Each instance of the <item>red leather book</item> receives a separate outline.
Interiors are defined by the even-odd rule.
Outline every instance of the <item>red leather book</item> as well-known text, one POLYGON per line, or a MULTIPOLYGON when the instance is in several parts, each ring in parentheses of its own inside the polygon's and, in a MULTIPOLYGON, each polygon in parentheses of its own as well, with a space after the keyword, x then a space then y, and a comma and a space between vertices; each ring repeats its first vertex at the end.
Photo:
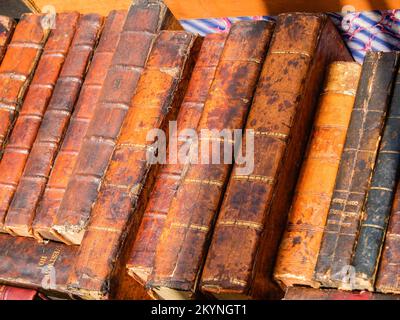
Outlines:
POLYGON ((38 293, 36 290, 31 289, 27 289, 16 287, 1 285, 0 286, 0 300, 33 300, 37 297, 38 293))

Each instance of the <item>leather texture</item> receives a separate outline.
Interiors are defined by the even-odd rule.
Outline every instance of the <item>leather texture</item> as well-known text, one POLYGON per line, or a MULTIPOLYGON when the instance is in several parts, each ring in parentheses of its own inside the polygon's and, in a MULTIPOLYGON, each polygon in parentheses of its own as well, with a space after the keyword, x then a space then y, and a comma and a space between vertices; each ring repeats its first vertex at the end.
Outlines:
POLYGON ((59 208, 78 155, 83 140, 90 122, 94 118, 96 104, 114 53, 116 48, 126 15, 126 11, 113 11, 109 15, 105 23, 100 40, 95 52, 87 73, 77 102, 71 118, 61 146, 54 164, 34 220, 33 227, 34 236, 41 242, 45 239, 58 241, 59 240, 52 227, 59 208))
POLYGON ((101 30, 103 18, 95 14, 87 14, 80 17, 75 35, 56 84, 51 98, 25 166, 24 172, 19 182, 5 220, 4 227, 10 234, 27 237, 32 236, 32 224, 37 206, 42 196, 56 156, 69 122, 70 117, 80 92, 82 83, 101 30))
POLYGON ((364 62, 354 108, 352 114, 344 148, 327 219, 314 278, 326 287, 336 287, 344 289, 351 289, 353 285, 351 279, 352 270, 351 261, 358 234, 362 211, 369 188, 388 107, 391 96, 392 88, 397 70, 398 60, 398 53, 369 52, 364 62))
POLYGON ((0 16, 0 63, 2 61, 7 49, 7 47, 11 39, 15 26, 15 22, 12 18, 4 16, 0 16))
POLYGON ((14 287, 2 285, 0 285, 0 300, 35 300, 35 299, 37 295, 37 291, 36 290, 14 287))
POLYGON ((274 272, 274 277, 283 287, 295 285, 307 285, 315 287, 320 285, 313 280, 313 275, 317 260, 320 246, 332 195, 349 124, 361 71, 361 66, 353 62, 334 62, 328 69, 324 87, 321 93, 318 110, 315 119, 307 151, 304 158, 288 218, 286 230, 281 241, 274 272))
MULTIPOLYGON (((148 277, 152 272, 156 247, 158 243, 172 199, 182 180, 182 177, 185 169, 185 165, 180 163, 167 163, 161 167, 144 213, 130 256, 127 266, 129 274, 142 284, 146 283, 148 277)), ((191 129, 195 131, 201 116, 208 93, 215 75, 215 73, 226 39, 226 34, 222 33, 217 33, 206 36, 203 43, 195 66, 182 104, 177 119, 177 134, 183 133, 183 130, 191 129)), ((190 137, 186 137, 189 138, 184 140, 179 139, 177 143, 177 150, 189 142, 190 137)))
POLYGON ((277 25, 263 69, 247 122, 246 128, 254 130, 254 171, 249 175, 239 175, 234 167, 219 215, 202 277, 201 289, 219 298, 254 298, 259 299, 280 298, 283 293, 273 279, 273 269, 280 239, 285 227, 298 174, 308 139, 327 67, 331 62, 339 60, 352 61, 351 57, 333 24, 325 14, 303 14, 296 13, 279 15, 277 25))
MULTIPOLYGON (((179 291, 195 292, 213 226, 232 165, 222 162, 218 164, 190 163, 187 167, 183 180, 170 206, 164 228, 157 246, 153 272, 148 283, 152 288, 163 287, 179 291)), ((239 22, 231 27, 216 73, 205 104, 203 113, 197 128, 198 134, 204 129, 220 131, 224 129, 242 129, 248 112, 271 36, 274 24, 265 20, 255 22, 239 22)), ((211 141, 223 150, 223 143, 211 136, 204 136, 203 140, 208 142, 209 154, 213 154, 211 141)))
POLYGON ((56 18, 56 28, 52 30, 47 41, 37 67, 11 134, 6 145, 2 159, 0 161, 0 195, 0 231, 5 232, 4 227, 4 220, 9 207, 22 174, 31 149, 34 142, 43 117, 51 97, 60 72, 71 44, 79 17, 77 12, 67 13, 58 14, 56 18))

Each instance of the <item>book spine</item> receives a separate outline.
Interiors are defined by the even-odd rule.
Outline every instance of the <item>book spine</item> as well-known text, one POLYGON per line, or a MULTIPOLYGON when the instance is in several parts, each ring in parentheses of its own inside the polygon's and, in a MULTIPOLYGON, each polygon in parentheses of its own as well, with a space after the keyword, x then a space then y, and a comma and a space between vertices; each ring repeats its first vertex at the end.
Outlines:
POLYGON ((112 57, 115 51, 126 15, 125 11, 112 11, 108 17, 103 30, 99 44, 97 47, 83 84, 80 95, 73 113, 67 130, 53 167, 41 201, 38 207, 32 228, 35 236, 40 242, 45 239, 58 241, 58 238, 52 233, 52 225, 59 208, 78 155, 83 140, 90 122, 94 116, 95 109, 108 69, 111 64, 112 57))
POLYGON ((34 300, 37 295, 37 291, 36 290, 14 287, 2 285, 0 285, 0 300, 34 300))
POLYGON ((0 64, 3 59, 7 49, 7 47, 11 39, 15 26, 15 21, 11 18, 4 16, 0 16, 0 64))
POLYGON ((32 223, 38 203, 44 191, 55 157, 57 153, 80 91, 82 83, 102 26, 102 18, 95 14, 87 14, 80 17, 74 38, 57 82, 52 96, 44 116, 25 166, 24 172, 19 182, 5 219, 4 227, 10 234, 27 237, 32 236, 32 223))
POLYGON ((9 133, 13 125, 26 91, 47 38, 50 29, 44 29, 41 23, 43 15, 29 14, 24 14, 21 19, 16 28, 0 67, 0 158, 8 138, 9 133))
MULTIPOLYGON (((220 159, 220 164, 189 163, 181 184, 170 206, 165 224, 157 246, 153 272, 148 283, 153 289, 160 286, 175 290, 194 292, 197 284, 198 275, 201 270, 213 224, 232 165, 220 159)), ((250 22, 239 22, 232 27, 227 38, 223 52, 216 71, 215 77, 206 100, 203 113, 197 128, 198 133, 214 130, 220 132, 224 130, 242 129, 248 112, 274 25, 273 23, 264 21, 252 21, 250 22)), ((222 150, 224 145, 221 140, 210 135, 204 135, 198 138, 207 146, 210 155, 214 144, 222 150)), ((226 142, 232 144, 232 137, 226 142)))
POLYGON ((353 107, 361 70, 361 65, 351 62, 335 62, 329 67, 324 88, 320 96, 320 102, 307 152, 305 156, 289 214, 287 227, 281 242, 273 277, 285 286, 300 285, 306 285, 316 287, 320 285, 313 280, 313 275, 317 260, 326 219, 328 213, 348 127, 353 107))
POLYGON ((337 287, 343 289, 352 289, 354 268, 350 265, 359 228, 359 223, 367 192, 369 187, 388 106, 391 96, 391 88, 393 84, 398 63, 398 55, 394 53, 369 52, 366 57, 363 66, 354 106, 332 198, 315 271, 314 278, 326 287, 337 287))
POLYGON ((393 198, 398 177, 400 160, 400 93, 400 71, 398 71, 390 107, 378 154, 374 172, 372 178, 370 188, 367 195, 367 200, 360 225, 359 233, 352 260, 352 265, 355 269, 355 289, 373 291, 375 282, 378 265, 380 258, 392 206, 393 198))
MULTIPOLYGON (((130 275, 143 284, 145 283, 152 270, 156 247, 173 197, 180 184, 182 177, 184 168, 184 164, 178 164, 168 163, 161 167, 142 219, 130 256, 127 268, 130 275)), ((215 73, 224 45, 226 38, 226 34, 222 33, 217 33, 206 36, 202 45, 200 53, 192 74, 185 97, 179 111, 176 125, 178 134, 184 130, 196 130, 199 121, 201 116, 208 93, 215 75, 215 73)), ((180 140, 177 144, 177 151, 186 143, 188 143, 189 136, 186 140, 180 140)))
POLYGON ((91 209, 96 199, 104 175, 113 152, 116 140, 129 107, 131 99, 135 92, 141 74, 145 65, 156 35, 163 26, 167 18, 167 9, 162 3, 150 1, 141 1, 131 6, 129 11, 110 67, 107 74, 95 111, 95 115, 90 124, 83 142, 67 187, 53 226, 54 231, 61 240, 69 244, 80 244, 90 216, 91 209))
POLYGON ((202 290, 213 295, 233 294, 245 298, 279 298, 283 294, 273 279, 273 269, 280 239, 285 227, 290 206, 301 163, 307 143, 324 78, 326 69, 332 61, 353 61, 334 25, 326 15, 294 13, 279 15, 274 35, 253 102, 246 128, 254 132, 254 168, 251 173, 241 174, 238 171, 242 166, 235 166, 219 216, 202 278, 202 290), (232 244, 237 244, 234 251, 236 255, 232 255, 232 244), (268 105, 268 113, 264 110, 268 105))
POLYGON ((52 94, 61 69, 75 32, 75 28, 79 17, 79 13, 63 13, 57 15, 56 22, 56 28, 52 30, 44 49, 20 111, 4 151, 3 157, 0 161, 0 197, 0 232, 5 232, 3 227, 5 217, 23 171, 38 130, 52 94))
POLYGON ((155 141, 148 140, 148 133, 155 129, 163 129, 169 117, 176 118, 177 110, 181 104, 193 63, 191 56, 192 47, 195 49, 197 37, 187 32, 181 31, 161 31, 156 39, 125 120, 97 199, 92 211, 91 219, 89 224, 72 274, 69 280, 69 287, 72 291, 77 290, 77 294, 86 295, 90 298, 108 298, 110 293, 107 288, 115 271, 118 266, 116 262, 121 259, 123 245, 127 232, 131 235, 135 234, 143 213, 145 202, 148 198, 155 172, 155 168, 149 160, 148 156, 155 141), (89 278, 85 275, 89 272, 93 276, 89 278))
POLYGON ((41 288, 41 291, 60 292, 68 294, 67 287, 67 280, 72 268, 72 263, 76 258, 78 248, 74 246, 67 246, 63 244, 55 242, 49 242, 45 244, 39 244, 35 239, 22 237, 15 237, 5 234, 0 234, 0 279, 1 283, 13 286, 24 286, 34 288, 41 288))

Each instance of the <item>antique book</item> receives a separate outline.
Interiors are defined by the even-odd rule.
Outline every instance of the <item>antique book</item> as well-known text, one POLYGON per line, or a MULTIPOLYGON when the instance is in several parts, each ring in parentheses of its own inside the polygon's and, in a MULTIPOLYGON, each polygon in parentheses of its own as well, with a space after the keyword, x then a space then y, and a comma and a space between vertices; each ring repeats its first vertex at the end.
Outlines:
POLYGON ((146 62, 154 40, 159 30, 170 27, 170 14, 165 5, 157 1, 138 1, 130 8, 114 55, 100 94, 93 119, 90 124, 83 142, 57 215, 54 220, 53 228, 60 239, 69 244, 80 244, 86 229, 92 207, 97 197, 98 191, 109 162, 123 121, 129 108, 130 101, 136 90, 137 84, 146 62))
POLYGON ((99 44, 97 47, 83 84, 79 98, 77 102, 69 124, 46 186, 42 199, 38 207, 32 228, 35 237, 40 241, 44 239, 59 240, 53 233, 52 227, 54 218, 57 214, 60 205, 83 140, 90 122, 94 116, 95 109, 105 77, 115 51, 126 15, 126 11, 112 11, 108 17, 103 30, 99 44))
POLYGON ((44 191, 55 158, 79 94, 82 82, 96 44, 102 25, 103 18, 95 14, 87 14, 80 17, 72 43, 56 84, 51 98, 30 153, 27 160, 26 165, 5 218, 4 227, 9 234, 28 237, 32 235, 32 223, 38 203, 44 191))
POLYGON ((393 94, 378 154, 374 171, 372 177, 370 187, 367 194, 367 198, 360 225, 359 232, 354 251, 351 265, 355 268, 354 288, 358 290, 366 290, 373 291, 379 262, 383 245, 388 222, 390 216, 395 189, 399 174, 400 152, 400 71, 398 71, 393 94))
MULTIPOLYGON (((96 202, 93 208, 89 224, 79 251, 79 257, 75 263, 74 270, 69 279, 69 289, 89 298, 103 299, 108 297, 110 293, 110 286, 114 276, 126 272, 125 266, 126 262, 124 244, 132 241, 126 238, 128 233, 132 239, 136 233, 140 221, 157 171, 157 165, 152 163, 149 155, 155 142, 156 136, 149 139, 148 132, 155 129, 164 129, 170 120, 175 118, 183 97, 194 62, 192 51, 196 55, 200 39, 195 35, 182 31, 161 31, 156 38, 144 71, 138 83, 136 93, 132 99, 129 110, 125 119, 96 202)), ((157 152, 165 152, 161 149, 157 152)))
POLYGON ((49 29, 43 27, 41 20, 43 16, 35 14, 24 14, 16 27, 11 41, 9 45, 0 67, 0 158, 1 158, 4 146, 7 141, 9 133, 13 125, 26 91, 31 79, 49 32, 49 29))
POLYGON ((14 31, 15 26, 15 22, 13 19, 6 16, 0 16, 0 63, 2 61, 13 33, 14 31))
POLYGON ((353 61, 330 19, 325 14, 308 14, 294 13, 278 15, 277 25, 256 91, 246 126, 254 140, 254 168, 251 173, 241 174, 242 166, 234 166, 216 225, 201 281, 201 290, 220 298, 235 298, 276 299, 283 295, 273 278, 273 268, 281 235, 284 230, 289 209, 302 158, 304 153, 327 67, 333 61, 353 61))
POLYGON ((315 272, 314 279, 326 287, 335 287, 351 290, 354 284, 354 266, 351 266, 353 251, 357 237, 362 210, 369 187, 388 107, 391 98, 392 88, 397 70, 399 54, 393 52, 368 52, 364 61, 357 93, 348 131, 325 227, 315 272))
POLYGON ((10 286, 0 285, 0 300, 35 300, 36 297, 37 299, 38 293, 36 290, 23 288, 15 287, 10 286))
POLYGON ((156 249, 153 271, 149 279, 148 284, 159 297, 166 299, 191 298, 196 292, 197 282, 206 253, 207 247, 213 224, 232 165, 225 157, 216 163, 211 163, 210 155, 214 156, 214 148, 223 151, 225 143, 233 147, 233 139, 232 134, 225 139, 220 133, 227 130, 242 129, 245 121, 275 23, 264 21, 247 21, 234 24, 230 30, 210 89, 204 106, 204 110, 197 127, 197 133, 202 133, 199 138, 200 150, 206 150, 208 156, 202 155, 200 160, 188 162, 180 185, 170 205, 165 223, 156 249), (218 131, 218 136, 212 135, 213 131, 218 131))
POLYGON ((319 105, 307 151, 304 158, 289 214, 286 230, 281 241, 274 272, 274 277, 282 286, 303 285, 318 287, 319 283, 313 280, 314 271, 318 256, 319 250, 334 187, 351 115, 361 71, 361 66, 353 62, 334 62, 328 69, 324 87, 320 95, 319 105))
MULTIPOLYGON (((152 271, 156 247, 173 197, 181 182, 185 167, 184 163, 167 163, 161 167, 147 205, 132 249, 130 255, 127 267, 129 274, 142 284, 146 283, 148 277, 152 271)), ((177 135, 188 129, 196 130, 199 121, 201 116, 208 93, 212 83, 219 60, 223 50, 226 38, 226 33, 215 33, 205 37, 182 104, 177 118, 176 129, 177 135)), ((178 151, 191 137, 181 137, 177 143, 176 147, 178 151)))
POLYGON ((5 148, 3 156, 0 162, 0 198, 0 231, 5 232, 3 228, 5 216, 23 172, 29 154, 36 137, 36 135, 47 107, 70 45, 75 32, 75 28, 79 17, 79 13, 63 13, 57 15, 56 22, 56 28, 52 30, 47 41, 31 83, 29 87, 18 117, 16 121, 5 148))
POLYGON ((400 300, 400 296, 396 295, 381 294, 377 293, 373 293, 365 291, 359 292, 355 291, 351 292, 333 289, 318 289, 303 287, 298 287, 294 286, 288 288, 285 294, 284 300, 400 300))
POLYGON ((46 244, 39 244, 35 239, 20 237, 15 237, 5 234, 0 234, 0 282, 4 284, 17 286, 21 285, 33 288, 40 288, 44 291, 51 293, 62 293, 69 296, 66 285, 68 276, 71 272, 72 264, 76 256, 78 248, 74 246, 67 246, 63 244, 55 242, 49 242, 46 244))

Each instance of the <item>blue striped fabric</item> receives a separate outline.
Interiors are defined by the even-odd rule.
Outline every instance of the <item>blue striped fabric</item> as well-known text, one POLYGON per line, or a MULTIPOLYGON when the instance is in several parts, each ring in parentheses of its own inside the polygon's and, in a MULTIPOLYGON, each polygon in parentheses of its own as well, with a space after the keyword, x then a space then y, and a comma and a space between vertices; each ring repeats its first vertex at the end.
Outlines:
MULTIPOLYGON (((331 13, 329 14, 335 24, 338 28, 344 40, 352 53, 355 60, 361 63, 367 51, 389 51, 400 50, 400 9, 396 10, 382 11, 372 11, 356 13, 357 12, 345 13, 331 13)), ((225 18, 186 20, 181 20, 182 25, 186 30, 203 35, 216 32, 227 32, 233 23, 240 20, 274 20, 274 17, 261 16, 257 17, 247 17, 225 18)))

